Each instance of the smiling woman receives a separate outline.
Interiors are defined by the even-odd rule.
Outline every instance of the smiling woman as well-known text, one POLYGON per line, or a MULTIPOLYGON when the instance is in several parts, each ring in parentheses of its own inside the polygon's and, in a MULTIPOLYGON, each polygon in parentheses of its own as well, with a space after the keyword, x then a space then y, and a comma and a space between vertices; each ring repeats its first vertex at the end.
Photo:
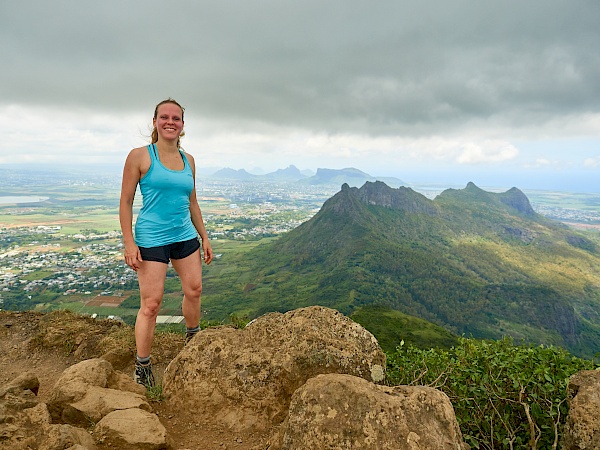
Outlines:
POLYGON ((180 149, 180 139, 183 135, 184 119, 184 108, 170 97, 156 105, 152 122, 153 126, 150 145, 132 149, 124 165, 119 214, 123 238, 125 263, 137 272, 140 291, 141 305, 136 319, 135 330, 137 358, 134 379, 139 383, 150 387, 154 385, 150 355, 157 317, 162 305, 168 264, 171 263, 180 278, 184 295, 181 308, 187 327, 186 342, 199 331, 200 311, 200 299, 202 288, 202 253, 206 264, 210 264, 213 255, 196 195, 194 158, 180 149), (135 224, 135 238, 133 226, 133 202, 138 185, 142 194, 143 204, 135 224))

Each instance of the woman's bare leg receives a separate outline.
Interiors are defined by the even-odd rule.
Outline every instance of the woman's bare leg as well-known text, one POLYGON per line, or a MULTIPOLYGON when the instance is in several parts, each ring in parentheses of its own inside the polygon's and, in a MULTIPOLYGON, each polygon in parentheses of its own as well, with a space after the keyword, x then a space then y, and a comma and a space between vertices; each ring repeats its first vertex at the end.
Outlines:
POLYGON ((187 328, 194 328, 198 326, 200 321, 201 296, 202 290, 202 262, 200 250, 198 250, 184 259, 170 260, 173 266, 180 278, 184 295, 182 306, 182 312, 184 316, 187 328))
POLYGON ((137 271, 140 290, 140 308, 138 312, 135 327, 136 348, 138 357, 144 358, 150 355, 156 323, 156 319, 159 312, 163 296, 165 279, 168 265, 164 263, 153 261, 141 261, 139 270, 137 271))

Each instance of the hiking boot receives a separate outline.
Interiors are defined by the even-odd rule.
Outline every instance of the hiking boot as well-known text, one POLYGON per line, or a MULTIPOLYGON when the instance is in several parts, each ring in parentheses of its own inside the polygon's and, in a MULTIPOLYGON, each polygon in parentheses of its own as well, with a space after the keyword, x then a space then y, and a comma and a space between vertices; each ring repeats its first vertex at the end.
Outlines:
POLYGON ((136 360, 135 368, 133 376, 134 381, 148 388, 153 386, 154 388, 155 382, 152 370, 152 363, 143 364, 137 361, 136 360))

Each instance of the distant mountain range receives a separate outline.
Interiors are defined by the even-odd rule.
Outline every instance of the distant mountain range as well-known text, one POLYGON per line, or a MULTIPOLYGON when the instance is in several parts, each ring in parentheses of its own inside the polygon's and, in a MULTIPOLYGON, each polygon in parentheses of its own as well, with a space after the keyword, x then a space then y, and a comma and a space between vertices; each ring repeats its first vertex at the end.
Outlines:
POLYGON ((333 185, 340 186, 345 183, 355 187, 361 186, 368 181, 381 181, 393 187, 397 187, 406 185, 405 181, 392 177, 381 177, 373 176, 354 168, 336 169, 329 169, 321 168, 317 169, 317 173, 312 176, 300 171, 296 166, 291 165, 286 168, 262 175, 255 175, 248 172, 244 169, 237 170, 229 168, 224 168, 213 173, 209 178, 248 181, 264 181, 300 183, 310 185, 333 185))
POLYGON ((502 193, 487 192, 470 183, 463 189, 448 189, 432 200, 406 187, 394 189, 379 181, 365 183, 360 189, 344 184, 339 192, 327 201, 313 218, 275 241, 257 246, 247 257, 243 273, 228 274, 207 282, 217 292, 219 301, 209 306, 215 310, 238 311, 254 316, 270 311, 283 311, 314 304, 332 307, 349 314, 367 305, 379 305, 428 320, 454 333, 494 339, 507 335, 530 342, 559 345, 581 356, 592 356, 600 347, 600 242, 534 212, 525 194, 515 187, 502 193))

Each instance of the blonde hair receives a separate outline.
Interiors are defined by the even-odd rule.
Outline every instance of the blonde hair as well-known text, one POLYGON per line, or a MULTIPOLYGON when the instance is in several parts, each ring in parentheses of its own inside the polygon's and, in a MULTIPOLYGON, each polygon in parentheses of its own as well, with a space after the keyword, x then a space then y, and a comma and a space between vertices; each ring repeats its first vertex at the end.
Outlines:
MULTIPOLYGON (((167 98, 156 105, 154 112, 153 119, 157 119, 158 109, 162 104, 173 104, 177 106, 181 109, 181 118, 183 123, 184 117, 184 113, 185 109, 175 100, 171 98, 167 98)), ((153 144, 158 141, 158 131, 154 125, 151 134, 151 143, 153 144)), ((177 147, 180 147, 180 139, 185 136, 185 132, 183 130, 177 140, 177 147)))

